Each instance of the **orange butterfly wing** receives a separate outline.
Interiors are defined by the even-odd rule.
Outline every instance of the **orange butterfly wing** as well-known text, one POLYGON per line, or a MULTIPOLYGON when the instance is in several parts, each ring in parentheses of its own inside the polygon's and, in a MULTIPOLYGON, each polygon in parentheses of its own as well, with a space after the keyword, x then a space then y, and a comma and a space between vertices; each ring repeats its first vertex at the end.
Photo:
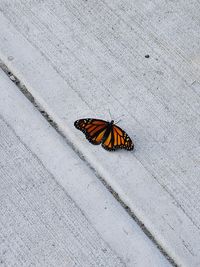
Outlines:
POLYGON ((74 122, 74 126, 78 129, 82 131, 85 135, 89 142, 90 142, 95 145, 99 145, 101 143, 107 128, 108 124, 106 121, 97 119, 85 118, 87 119, 81 119, 74 122))
POLYGON ((114 124, 113 124, 111 129, 107 137, 104 141, 102 145, 104 149, 111 151, 118 149, 120 149, 133 150, 134 146, 134 145, 131 139, 127 134, 125 131, 124 131, 119 127, 114 124))

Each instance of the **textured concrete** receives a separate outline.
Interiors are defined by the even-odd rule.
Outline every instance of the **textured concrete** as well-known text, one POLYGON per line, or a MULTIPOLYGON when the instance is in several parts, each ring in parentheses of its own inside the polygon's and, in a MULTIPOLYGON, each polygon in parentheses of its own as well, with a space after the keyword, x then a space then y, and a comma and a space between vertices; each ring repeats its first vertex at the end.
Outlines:
POLYGON ((171 266, 159 251, 107 190, 83 161, 77 155, 58 133, 53 129, 6 75, 0 70, 0 266, 78 266, 82 267, 93 266, 142 266, 171 266))
POLYGON ((146 227, 164 250, 181 266, 200 266, 200 260, 200 189, 199 141, 200 123, 199 65, 200 31, 200 4, 197 0, 187 1, 183 0, 171 1, 159 0, 143 1, 122 0, 118 1, 104 0, 85 1, 81 0, 58 1, 42 0, 27 1, 23 0, 12 1, 2 0, 0 8, 0 57, 9 68, 26 86, 40 106, 51 116, 67 139, 95 170, 112 188, 146 227), (109 108, 114 119, 123 116, 119 125, 126 130, 135 143, 135 150, 130 153, 123 151, 109 154, 100 147, 89 144, 82 134, 73 127, 73 122, 82 117, 97 117, 110 120, 108 110, 109 108))

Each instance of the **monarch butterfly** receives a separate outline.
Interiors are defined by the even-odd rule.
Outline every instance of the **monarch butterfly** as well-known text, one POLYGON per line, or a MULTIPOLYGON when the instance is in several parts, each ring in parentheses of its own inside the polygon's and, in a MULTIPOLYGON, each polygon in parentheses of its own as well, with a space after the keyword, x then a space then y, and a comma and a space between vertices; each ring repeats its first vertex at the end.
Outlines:
POLYGON ((101 142, 103 148, 109 151, 113 151, 120 148, 122 149, 123 148, 127 150, 133 150, 134 146, 133 142, 132 141, 125 131, 124 131, 119 127, 115 125, 113 120, 110 122, 98 119, 86 118, 85 119, 81 119, 74 122, 74 126, 78 129, 84 133, 89 142, 95 145, 99 145, 101 142))

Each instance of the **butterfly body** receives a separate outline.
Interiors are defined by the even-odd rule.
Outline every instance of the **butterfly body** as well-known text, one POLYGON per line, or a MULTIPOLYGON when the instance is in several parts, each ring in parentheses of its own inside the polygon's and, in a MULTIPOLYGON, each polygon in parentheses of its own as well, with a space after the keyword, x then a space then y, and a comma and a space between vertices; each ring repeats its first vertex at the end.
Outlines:
POLYGON ((118 149, 123 148, 127 150, 133 150, 134 146, 133 142, 132 141, 128 135, 121 128, 116 125, 115 125, 113 120, 109 122, 107 121, 97 119, 87 118, 85 119, 81 119, 74 122, 75 127, 83 132, 88 140, 90 142, 95 145, 103 144, 102 145, 102 147, 107 150, 112 151, 118 149))
POLYGON ((111 122, 107 122, 108 124, 107 123, 107 128, 104 134, 102 139, 102 143, 104 143, 104 142, 108 137, 110 133, 112 130, 112 126, 114 123, 113 119, 111 122))

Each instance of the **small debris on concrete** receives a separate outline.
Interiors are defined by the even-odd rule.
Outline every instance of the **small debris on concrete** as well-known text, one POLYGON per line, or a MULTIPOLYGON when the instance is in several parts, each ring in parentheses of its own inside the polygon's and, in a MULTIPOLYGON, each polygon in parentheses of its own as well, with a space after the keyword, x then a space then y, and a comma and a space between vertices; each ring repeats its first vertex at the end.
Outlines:
POLYGON ((12 76, 11 74, 10 78, 14 83, 16 79, 13 75, 12 76))
POLYGON ((8 60, 11 61, 15 58, 12 56, 8 56, 8 60))

